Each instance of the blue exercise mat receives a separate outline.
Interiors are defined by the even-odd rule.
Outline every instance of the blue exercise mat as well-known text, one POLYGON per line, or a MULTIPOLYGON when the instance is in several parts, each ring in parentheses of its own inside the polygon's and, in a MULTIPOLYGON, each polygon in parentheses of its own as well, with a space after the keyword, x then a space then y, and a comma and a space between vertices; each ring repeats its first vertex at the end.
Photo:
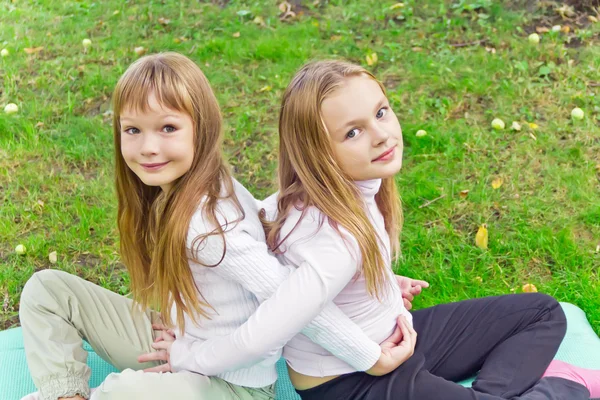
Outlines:
MULTIPOLYGON (((26 363, 20 327, 0 332, 0 400, 19 400, 24 396, 36 390, 30 377, 26 363)), ((557 354, 556 358, 563 361, 586 368, 595 369, 600 369, 600 340, 591 327, 583 311, 574 305, 567 303, 561 303, 567 317, 568 323, 567 334, 557 354)), ((106 376, 112 372, 116 372, 116 369, 96 355, 86 342, 83 347, 89 352, 88 363, 92 371, 90 382, 91 387, 99 386, 106 376)), ((279 377, 276 387, 276 400, 299 400, 289 379, 284 361, 280 360, 277 365, 279 377)), ((466 386, 470 386, 473 379, 460 383, 466 386)))

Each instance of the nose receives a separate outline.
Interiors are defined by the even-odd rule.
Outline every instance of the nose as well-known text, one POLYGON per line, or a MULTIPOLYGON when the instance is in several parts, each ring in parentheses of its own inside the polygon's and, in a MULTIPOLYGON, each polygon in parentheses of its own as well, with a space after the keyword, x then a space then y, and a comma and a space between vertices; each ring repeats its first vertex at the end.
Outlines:
POLYGON ((379 146, 387 142, 387 141, 390 137, 390 135, 382 126, 378 124, 374 124, 374 125, 370 130, 370 131, 374 146, 379 146))
POLYGON ((157 135, 150 133, 145 133, 147 134, 142 134, 140 151, 141 155, 146 156, 150 156, 158 154, 159 150, 159 139, 157 135))

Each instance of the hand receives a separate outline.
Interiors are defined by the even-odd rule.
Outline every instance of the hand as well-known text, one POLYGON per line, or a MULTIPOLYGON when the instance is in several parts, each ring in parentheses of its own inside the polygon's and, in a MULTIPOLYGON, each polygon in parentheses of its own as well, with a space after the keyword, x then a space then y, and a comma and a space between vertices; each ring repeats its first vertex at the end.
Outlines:
POLYGON ((367 375, 380 376, 392 372, 412 356, 416 345, 417 336, 416 332, 404 316, 399 316, 397 322, 397 326, 394 332, 390 337, 380 344, 382 353, 379 359, 373 367, 366 371, 367 375))
POLYGON ((412 309, 412 302, 414 299, 414 297, 420 294, 423 288, 429 288, 429 283, 425 281, 421 280, 417 280, 402 276, 396 275, 396 279, 401 291, 404 303, 405 308, 408 310, 412 309))
POLYGON ((161 324, 153 324, 152 326, 154 330, 160 330, 161 334, 155 339, 151 346, 158 351, 140 355, 138 358, 138 362, 143 363, 153 361, 163 361, 164 363, 155 367, 144 369, 144 372, 171 372, 170 357, 170 353, 173 342, 176 340, 175 335, 173 330, 168 328, 161 324))

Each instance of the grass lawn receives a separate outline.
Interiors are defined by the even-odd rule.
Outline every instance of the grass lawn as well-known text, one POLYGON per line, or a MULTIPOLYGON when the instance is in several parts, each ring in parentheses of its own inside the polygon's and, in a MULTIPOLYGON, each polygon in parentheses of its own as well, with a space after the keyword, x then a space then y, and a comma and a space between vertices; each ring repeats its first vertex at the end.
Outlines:
POLYGON ((600 97, 600 23, 594 22, 594 12, 553 2, 472 0, 343 1, 339 0, 295 1, 288 5, 272 1, 221 1, 13 0, 0 3, 0 46, 10 53, 0 59, 0 294, 4 299, 0 314, 0 329, 18 325, 19 292, 35 270, 53 267, 73 273, 121 293, 128 293, 129 279, 118 255, 110 109, 110 94, 119 76, 136 57, 136 46, 151 52, 173 50, 188 55, 201 66, 215 89, 225 117, 225 150, 239 180, 260 198, 275 190, 278 104, 282 93, 295 71, 309 59, 340 57, 369 67, 383 82, 404 130, 405 164, 397 178, 404 203, 405 223, 402 235, 403 256, 396 265, 398 273, 431 281, 431 287, 416 302, 416 307, 476 297, 521 292, 525 284, 584 308, 596 332, 600 332, 600 97), (474 245, 477 230, 484 223, 489 229, 489 249, 483 250, 474 245), (571 120, 570 113, 575 106, 585 110, 584 120, 571 120), (495 117, 505 121, 505 130, 493 130, 490 124, 495 117), (7 103, 16 103, 20 111, 9 115, 2 111, 7 103), (529 43, 528 34, 540 30, 540 44, 529 43), (14 251, 19 243, 28 249, 23 256, 14 251), (514 120, 522 126, 520 132, 509 128, 514 120), (57 252, 57 263, 49 262, 49 253, 57 252), (91 39, 91 46, 84 48, 82 40, 91 39), (423 128, 427 136, 414 135, 423 128))

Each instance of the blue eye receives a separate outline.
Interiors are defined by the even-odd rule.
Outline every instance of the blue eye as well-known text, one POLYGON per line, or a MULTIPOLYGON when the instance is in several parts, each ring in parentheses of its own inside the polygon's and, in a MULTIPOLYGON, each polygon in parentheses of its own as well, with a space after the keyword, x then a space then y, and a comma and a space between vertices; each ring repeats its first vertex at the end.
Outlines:
POLYGON ((138 134, 141 132, 136 128, 131 127, 133 128, 129 128, 125 130, 124 131, 124 132, 131 135, 138 134))
POLYGON ((163 128, 163 131, 167 133, 171 133, 176 131, 176 128, 170 125, 168 125, 163 128))
POLYGON ((347 140, 348 139, 351 139, 355 137, 359 134, 359 130, 355 128, 355 129, 350 130, 346 135, 347 140))
POLYGON ((388 109, 387 107, 381 107, 383 108, 379 109, 376 115, 377 118, 380 119, 384 117, 387 113, 388 109))

